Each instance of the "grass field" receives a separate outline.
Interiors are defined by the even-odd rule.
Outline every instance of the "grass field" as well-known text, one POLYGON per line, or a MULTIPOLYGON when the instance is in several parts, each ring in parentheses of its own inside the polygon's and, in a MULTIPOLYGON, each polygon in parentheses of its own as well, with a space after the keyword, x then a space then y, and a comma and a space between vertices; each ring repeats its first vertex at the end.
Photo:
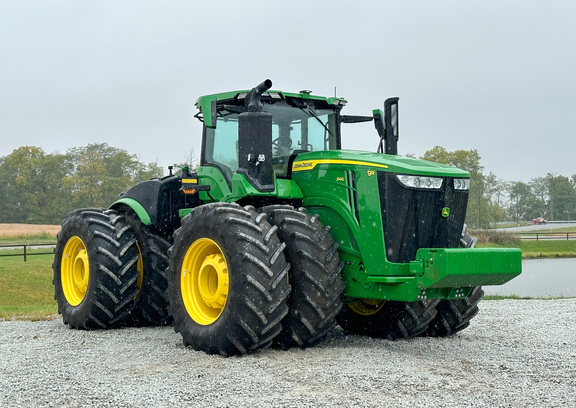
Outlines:
POLYGON ((548 258, 559 258, 576 257, 576 240, 518 240, 517 244, 503 243, 504 244, 487 243, 477 244, 477 247, 516 247, 521 249, 523 259, 548 258))
MULTIPOLYGON (((38 320, 48 318, 57 314, 57 310, 52 283, 52 268, 53 254, 49 255, 36 255, 28 257, 25 263, 22 256, 0 257, 0 313, 0 319, 15 319, 38 320)), ((5 224, 0 224, 0 245, 43 243, 56 243, 56 234, 60 229, 59 225, 5 224)), ((11 250, 3 250, 1 254, 22 254, 23 248, 11 250)), ((51 252, 45 248, 28 249, 28 253, 51 252)))
POLYGON ((523 253, 523 258, 543 258, 566 257, 576 257, 576 240, 550 240, 546 241, 522 240, 520 247, 523 253))
POLYGON ((39 320, 51 317, 57 314, 57 310, 52 283, 52 266, 53 255, 39 255, 28 258, 27 262, 23 261, 22 257, 6 257, 0 258, 0 303, 0 319, 14 319, 39 320))

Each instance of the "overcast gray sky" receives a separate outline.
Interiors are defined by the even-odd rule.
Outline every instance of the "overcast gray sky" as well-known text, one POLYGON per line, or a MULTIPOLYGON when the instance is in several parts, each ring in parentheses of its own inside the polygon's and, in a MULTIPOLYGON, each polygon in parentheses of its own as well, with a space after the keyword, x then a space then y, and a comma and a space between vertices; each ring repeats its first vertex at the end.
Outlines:
MULTIPOLYGON (((552 173, 570 176, 576 174, 576 1, 453 1, 230 1, 0 1, 0 156, 5 156, 21 145, 41 146, 47 153, 64 152, 69 148, 99 142, 125 149, 145 162, 156 162, 163 167, 184 160, 192 147, 198 156, 202 129, 195 117, 194 102, 199 95, 252 87, 269 77, 274 88, 292 92, 308 89, 319 95, 333 96, 334 90, 349 101, 343 113, 368 115, 389 96, 400 96, 400 152, 420 155, 437 144, 449 150, 478 149, 486 172, 491 171, 504 180, 524 180, 552 173)), ((375 151, 378 138, 371 125, 344 125, 344 148, 375 151)))

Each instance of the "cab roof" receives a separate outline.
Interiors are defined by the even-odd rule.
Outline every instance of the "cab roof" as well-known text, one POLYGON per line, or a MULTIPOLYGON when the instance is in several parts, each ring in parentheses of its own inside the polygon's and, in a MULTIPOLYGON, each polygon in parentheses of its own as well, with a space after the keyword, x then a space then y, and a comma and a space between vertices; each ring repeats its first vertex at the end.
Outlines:
MULTIPOLYGON (((196 116, 208 127, 214 127, 216 119, 216 105, 224 102, 235 105, 243 105, 244 101, 250 90, 241 90, 237 91, 232 91, 202 96, 198 98, 195 104, 199 112, 196 116)), ((347 101, 343 98, 337 97, 325 97, 316 95, 312 95, 311 91, 304 90, 297 93, 292 93, 275 90, 268 90, 262 94, 261 101, 271 103, 282 100, 287 101, 292 101, 296 100, 305 101, 312 101, 317 105, 339 109, 346 105, 347 101)))

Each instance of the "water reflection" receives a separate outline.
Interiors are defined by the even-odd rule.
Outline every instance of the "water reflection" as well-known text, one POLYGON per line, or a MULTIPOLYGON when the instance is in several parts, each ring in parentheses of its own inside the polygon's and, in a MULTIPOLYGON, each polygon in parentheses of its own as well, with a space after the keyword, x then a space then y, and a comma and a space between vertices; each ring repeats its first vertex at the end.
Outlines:
POLYGON ((500 286, 487 286, 483 288, 487 295, 499 295, 506 296, 510 295, 538 297, 576 297, 576 258, 565 258, 563 259, 550 259, 526 260, 522 262, 522 274, 516 278, 505 284, 500 286))

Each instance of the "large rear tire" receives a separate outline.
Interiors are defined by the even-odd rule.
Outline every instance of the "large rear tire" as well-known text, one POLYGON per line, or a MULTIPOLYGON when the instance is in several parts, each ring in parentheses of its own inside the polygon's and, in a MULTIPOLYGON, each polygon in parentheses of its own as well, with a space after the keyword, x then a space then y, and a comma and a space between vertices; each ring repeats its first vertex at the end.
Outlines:
POLYGON ((126 219, 133 229, 136 238, 139 257, 138 267, 139 277, 137 284, 139 292, 134 300, 134 308, 125 321, 125 325, 134 326, 166 325, 171 323, 169 311, 167 268, 168 264, 168 250, 172 244, 172 237, 161 233, 152 227, 143 225, 135 214, 131 211, 126 214, 126 219))
POLYGON ((291 266, 289 276, 291 291, 288 301, 289 312, 282 322, 282 331, 274 340, 274 346, 286 349, 292 347, 306 347, 319 343, 336 324, 335 317, 343 307, 340 297, 345 287, 340 275, 343 265, 337 254, 338 244, 334 242, 329 232, 329 227, 324 227, 319 221, 317 215, 311 217, 304 208, 298 210, 286 205, 275 205, 262 208, 261 211, 267 214, 269 222, 279 227, 278 236, 286 245, 286 257, 291 266))
POLYGON ((53 266, 53 282, 58 310, 62 314, 64 323, 75 329, 104 329, 117 326, 133 308, 133 300, 136 295, 138 274, 137 267, 138 256, 132 231, 124 217, 112 210, 92 209, 84 209, 71 212, 63 222, 61 231, 58 235, 53 266))
POLYGON ((412 338, 424 332, 436 314, 435 306, 439 302, 435 300, 423 300, 411 302, 405 302, 366 299, 344 305, 337 319, 339 324, 347 334, 356 334, 391 340, 412 338))
POLYGON ((174 243, 169 252, 169 281, 170 311, 173 318, 175 331, 181 333, 185 345, 211 354, 234 355, 244 354, 268 347, 281 330, 281 321, 288 312, 286 301, 290 288, 287 279, 289 266, 283 252, 285 245, 281 243, 276 234, 277 227, 270 225, 265 214, 259 214, 251 207, 241 207, 236 204, 214 203, 201 206, 193 210, 191 214, 183 218, 181 226, 174 234, 174 243))

